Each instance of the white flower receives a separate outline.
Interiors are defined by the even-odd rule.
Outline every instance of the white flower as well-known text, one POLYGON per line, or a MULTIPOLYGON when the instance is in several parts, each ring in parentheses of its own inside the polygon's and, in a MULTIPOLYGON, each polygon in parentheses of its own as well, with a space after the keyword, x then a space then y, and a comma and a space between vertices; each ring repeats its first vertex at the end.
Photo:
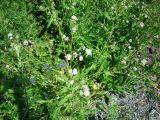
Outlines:
POLYGON ((148 18, 148 15, 146 13, 145 18, 148 18))
POLYGON ((123 65, 124 63, 126 66, 126 60, 123 60, 121 61, 123 65))
POLYGON ((88 86, 86 85, 85 85, 81 88, 83 88, 82 92, 83 90, 83 95, 87 97, 88 96, 90 95, 90 91, 88 86))
POLYGON ((25 40, 23 43, 24 46, 28 46, 29 44, 28 40, 25 40))
POLYGON ((77 58, 78 55, 77 52, 74 52, 73 55, 74 58, 77 58))
POLYGON ((14 38, 12 37, 8 38, 11 40, 14 38))
POLYGON ((78 20, 76 16, 74 15, 70 18, 74 21, 77 21, 78 20))
POLYGON ((146 65, 147 64, 147 60, 145 59, 144 59, 141 61, 143 65, 146 65))
POLYGON ((5 66, 7 67, 5 68, 10 69, 10 66, 8 65, 5 66))
POLYGON ((76 68, 75 67, 72 71, 72 75, 76 75, 78 72, 76 68))
POLYGON ((90 95, 90 91, 89 90, 85 90, 87 91, 84 91, 83 95, 84 93, 84 96, 89 96, 90 95))
POLYGON ((129 39, 129 42, 132 42, 132 39, 129 39))
POLYGON ((125 6, 123 7, 126 9, 129 7, 125 6))
POLYGON ((73 85, 74 84, 74 80, 70 80, 69 83, 69 84, 73 85))
POLYGON ((66 35, 63 35, 62 37, 63 39, 66 38, 66 35))
POLYGON ((41 10, 44 10, 44 7, 42 5, 38 8, 41 10))
POLYGON ((69 37, 67 37, 63 40, 68 41, 69 39, 69 37))
POLYGON ((8 33, 8 37, 9 39, 13 39, 13 35, 10 31, 10 33, 8 33))
POLYGON ((70 75, 74 75, 78 74, 78 70, 75 68, 74 69, 70 69, 69 71, 70 75))
POLYGON ((31 41, 29 40, 25 40, 23 43, 24 46, 29 46, 31 43, 31 41))
POLYGON ((11 33, 12 32, 8 33, 8 37, 12 37, 14 35, 11 33))
POLYGON ((59 97, 58 95, 56 98, 57 100, 61 98, 59 97))
POLYGON ((144 23, 142 21, 140 24, 141 29, 142 28, 144 27, 144 23))
POLYGON ((73 55, 67 54, 65 57, 67 61, 68 59, 68 61, 71 60, 72 56, 73 55))
POLYGON ((77 30, 77 28, 75 27, 74 28, 73 26, 72 31, 74 34, 77 30))
POLYGON ((68 41, 69 39, 70 38, 65 35, 62 36, 62 37, 64 41, 68 41))
POLYGON ((87 56, 88 55, 92 55, 92 51, 91 50, 86 48, 85 51, 87 56))
POLYGON ((127 48, 132 49, 132 47, 130 46, 127 48))
POLYGON ((81 54, 79 57, 79 61, 83 61, 83 56, 81 54))
POLYGON ((84 88, 82 89, 88 91, 89 89, 88 85, 83 85, 82 87, 84 88))

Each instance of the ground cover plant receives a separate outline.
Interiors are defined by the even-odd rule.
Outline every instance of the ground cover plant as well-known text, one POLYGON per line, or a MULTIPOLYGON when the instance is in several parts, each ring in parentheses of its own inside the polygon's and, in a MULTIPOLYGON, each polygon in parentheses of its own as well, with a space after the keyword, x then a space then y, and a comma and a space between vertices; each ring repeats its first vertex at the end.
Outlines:
POLYGON ((159 0, 23 0, 8 0, 4 1, 0 0, 0 5, 0 119, 9 120, 71 120, 77 120, 94 119, 90 117, 101 111, 109 107, 108 118, 102 118, 107 120, 122 119, 128 119, 118 112, 121 108, 115 103, 111 94, 134 93, 135 91, 134 87, 138 84, 142 90, 147 88, 152 93, 153 97, 159 98, 160 94, 159 86, 160 64, 160 43, 159 45, 160 33, 159 0))

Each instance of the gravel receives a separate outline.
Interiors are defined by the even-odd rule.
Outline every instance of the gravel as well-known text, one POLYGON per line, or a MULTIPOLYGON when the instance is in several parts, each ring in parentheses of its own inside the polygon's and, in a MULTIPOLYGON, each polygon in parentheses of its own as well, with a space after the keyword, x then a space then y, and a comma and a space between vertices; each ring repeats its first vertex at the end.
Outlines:
POLYGON ((107 105, 105 102, 105 100, 101 100, 101 102, 105 103, 106 105, 106 109, 104 110, 100 110, 96 115, 88 117, 87 120, 160 120, 160 100, 159 102, 158 98, 154 97, 153 93, 152 93, 147 90, 141 89, 141 85, 136 85, 135 88, 135 92, 133 93, 124 93, 120 95, 110 94, 112 101, 110 101, 107 105), (113 106, 119 106, 115 108, 113 112, 115 112, 115 115, 110 116, 110 110, 108 109, 113 109, 113 106))

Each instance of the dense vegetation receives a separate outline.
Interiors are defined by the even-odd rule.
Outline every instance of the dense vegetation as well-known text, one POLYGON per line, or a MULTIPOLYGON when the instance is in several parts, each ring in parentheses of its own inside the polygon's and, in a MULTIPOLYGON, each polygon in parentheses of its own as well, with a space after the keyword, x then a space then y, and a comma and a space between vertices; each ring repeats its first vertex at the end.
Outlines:
MULTIPOLYGON (((160 75, 160 20, 160 0, 0 0, 0 119, 10 120, 84 120, 89 116, 94 114, 101 109, 105 109, 106 105, 99 100, 103 97, 108 105, 107 98, 111 103, 112 99, 109 93, 120 94, 126 92, 134 92, 134 85, 143 83, 153 92, 153 96, 159 97, 160 93, 158 93, 159 87, 158 83, 160 75)), ((112 120, 112 114, 118 111, 118 107, 113 104, 114 108, 111 112, 110 120, 112 120)))

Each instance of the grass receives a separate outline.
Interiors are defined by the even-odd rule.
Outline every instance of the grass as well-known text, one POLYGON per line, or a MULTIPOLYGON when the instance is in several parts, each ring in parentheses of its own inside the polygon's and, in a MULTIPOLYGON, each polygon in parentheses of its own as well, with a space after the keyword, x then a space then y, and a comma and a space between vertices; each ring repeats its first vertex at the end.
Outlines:
MULTIPOLYGON (((108 1, 104 0, 93 1, 87 0, 61 0, 57 1, 41 0, 27 0, 23 1, 17 0, 15 1, 7 0, 1 2, 0 9, 0 49, 1 53, 0 60, 0 114, 0 119, 14 120, 23 119, 31 120, 33 119, 61 120, 65 119, 70 120, 84 120, 87 116, 92 115, 101 109, 105 108, 103 103, 97 103, 98 99, 107 95, 106 92, 119 94, 125 92, 133 92, 133 85, 144 82, 152 89, 153 83, 157 85, 159 77, 159 52, 152 53, 155 57, 154 61, 148 63, 148 55, 145 50, 148 45, 159 48, 159 28, 160 20, 158 11, 159 7, 158 0, 145 0, 141 1, 137 0, 112 0, 108 1), (157 80, 153 81, 148 77, 152 74, 157 75, 157 80), (101 106, 100 109, 92 105, 101 106)), ((110 113, 113 117, 114 110, 111 107, 110 113)))

